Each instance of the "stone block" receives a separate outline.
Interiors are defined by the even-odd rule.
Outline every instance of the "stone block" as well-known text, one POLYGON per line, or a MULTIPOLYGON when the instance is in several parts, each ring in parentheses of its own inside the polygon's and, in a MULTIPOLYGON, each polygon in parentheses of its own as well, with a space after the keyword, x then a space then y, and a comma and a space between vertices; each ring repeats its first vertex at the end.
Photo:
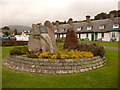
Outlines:
POLYGON ((62 75, 63 74, 66 74, 67 72, 67 70, 61 70, 62 75))
POLYGON ((92 68, 89 68, 89 70, 92 70, 92 68))
POLYGON ((76 69, 76 66, 72 66, 71 69, 76 69))
POLYGON ((64 70, 65 69, 71 69, 71 67, 69 66, 65 66, 64 70))
POLYGON ((74 74, 75 73, 81 72, 78 70, 73 70, 74 74))
POLYGON ((89 69, 87 68, 85 68, 85 71, 89 71, 89 69))
POLYGON ((85 72, 85 69, 80 69, 80 72, 85 72))
POLYGON ((74 73, 73 70, 68 70, 68 73, 74 73))
POLYGON ((96 67, 93 67, 93 69, 96 69, 96 67))
POLYGON ((56 70, 56 74, 61 74, 61 70, 56 70))

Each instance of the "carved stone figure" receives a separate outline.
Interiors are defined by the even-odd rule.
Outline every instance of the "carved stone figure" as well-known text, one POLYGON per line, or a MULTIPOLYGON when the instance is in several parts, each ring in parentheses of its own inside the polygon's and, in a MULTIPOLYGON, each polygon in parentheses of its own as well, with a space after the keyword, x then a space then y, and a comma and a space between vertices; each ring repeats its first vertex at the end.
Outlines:
POLYGON ((53 24, 49 21, 47 21, 44 23, 44 27, 45 26, 49 28, 48 30, 48 34, 50 37, 52 41, 53 49, 54 52, 57 52, 58 50, 56 45, 56 41, 55 37, 54 28, 53 24))
POLYGON ((56 48, 55 50, 54 46, 57 46, 53 44, 52 39, 50 35, 52 35, 53 32, 51 32, 50 28, 47 27, 40 24, 33 24, 32 27, 32 32, 30 36, 30 41, 28 43, 28 50, 31 52, 35 52, 42 51, 43 52, 50 51, 50 53, 52 53, 56 52, 56 48))

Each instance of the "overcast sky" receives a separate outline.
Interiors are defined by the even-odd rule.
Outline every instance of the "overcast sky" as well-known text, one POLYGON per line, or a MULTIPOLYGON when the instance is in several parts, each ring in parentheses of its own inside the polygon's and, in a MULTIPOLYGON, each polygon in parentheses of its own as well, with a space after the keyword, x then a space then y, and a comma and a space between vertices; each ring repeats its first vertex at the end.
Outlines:
POLYGON ((39 23, 39 22, 43 24, 45 22, 43 21, 50 20, 51 22, 54 21, 58 20, 61 21, 66 21, 70 18, 73 18, 73 20, 85 20, 85 16, 88 15, 90 15, 92 19, 96 14, 97 14, 101 12, 105 12, 107 13, 112 10, 117 10, 118 8, 118 4, 119 0, 0 0, 0 9, 2 13, 2 15, 0 15, 0 20, 1 18, 0 24, 1 24, 0 26, 11 25, 24 25, 31 26, 31 24, 35 23, 39 23))

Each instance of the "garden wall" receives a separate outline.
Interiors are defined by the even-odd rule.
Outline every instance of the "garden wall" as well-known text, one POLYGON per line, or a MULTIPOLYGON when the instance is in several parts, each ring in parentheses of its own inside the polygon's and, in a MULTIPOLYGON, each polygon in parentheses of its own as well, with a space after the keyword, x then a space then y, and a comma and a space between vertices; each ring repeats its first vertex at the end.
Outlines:
POLYGON ((4 65, 9 68, 15 70, 27 72, 39 73, 46 74, 60 74, 75 73, 83 72, 88 71, 99 68, 105 65, 106 64, 106 60, 105 57, 102 58, 99 56, 94 57, 85 59, 35 59, 24 57, 16 56, 8 55, 3 61, 3 65, 4 65))

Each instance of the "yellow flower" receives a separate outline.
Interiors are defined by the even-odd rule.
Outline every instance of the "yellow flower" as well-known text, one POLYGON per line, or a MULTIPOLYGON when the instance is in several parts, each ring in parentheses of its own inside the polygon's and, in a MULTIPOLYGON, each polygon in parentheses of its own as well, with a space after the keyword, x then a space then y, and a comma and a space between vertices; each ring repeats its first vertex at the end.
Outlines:
POLYGON ((67 55, 63 55, 65 54, 61 55, 60 56, 61 59, 66 59, 70 57, 67 55))
POLYGON ((57 55, 53 55, 52 54, 51 59, 57 59, 57 55))

